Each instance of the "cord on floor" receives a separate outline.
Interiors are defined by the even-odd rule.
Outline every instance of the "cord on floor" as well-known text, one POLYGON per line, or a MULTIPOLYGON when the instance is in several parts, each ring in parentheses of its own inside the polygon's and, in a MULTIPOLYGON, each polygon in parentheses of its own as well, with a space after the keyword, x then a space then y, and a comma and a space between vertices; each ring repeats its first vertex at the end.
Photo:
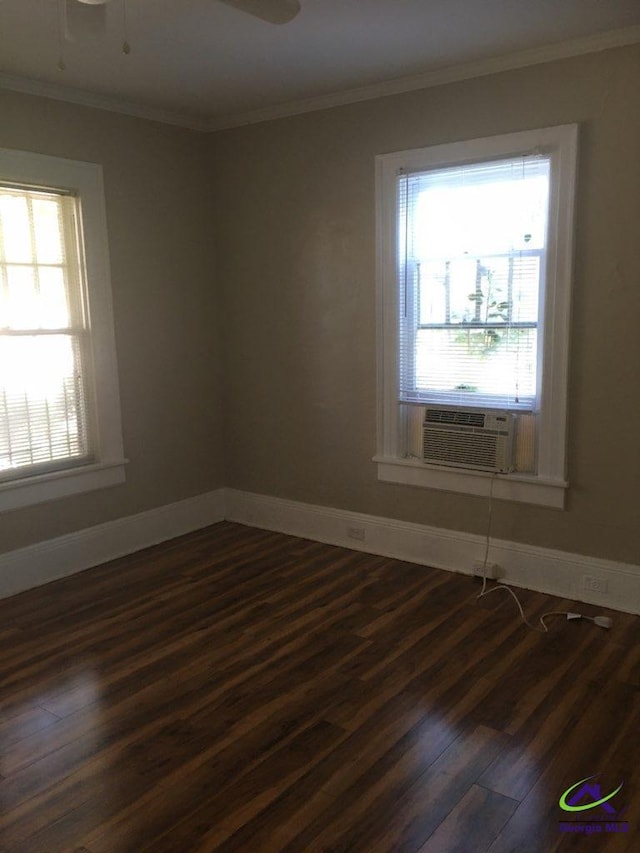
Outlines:
POLYGON ((521 603, 514 591, 508 585, 498 584, 487 589, 487 575, 486 575, 492 528, 493 512, 493 490, 497 472, 492 475, 490 482, 486 540, 482 571, 482 588, 476 599, 478 600, 487 595, 498 590, 503 590, 510 594, 516 603, 522 622, 532 630, 542 633, 548 633, 549 629, 545 620, 553 616, 566 616, 568 620, 581 619, 586 619, 603 628, 610 628, 613 623, 612 618, 604 616, 589 617, 579 613, 560 611, 549 611, 543 614, 539 618, 540 627, 530 622, 527 618, 521 603))

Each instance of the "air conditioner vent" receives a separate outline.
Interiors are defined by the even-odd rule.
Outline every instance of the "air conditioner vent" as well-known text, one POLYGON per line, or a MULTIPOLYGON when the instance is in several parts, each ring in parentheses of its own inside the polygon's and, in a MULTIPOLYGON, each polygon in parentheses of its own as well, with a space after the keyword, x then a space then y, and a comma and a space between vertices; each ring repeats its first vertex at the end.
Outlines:
POLYGON ((425 422, 432 423, 439 423, 456 425, 475 426, 481 428, 485 426, 485 413, 481 412, 464 410, 452 410, 427 408, 425 418, 425 422))
POLYGON ((482 412, 476 410, 427 408, 423 428, 423 462, 431 464, 504 473, 512 470, 514 416, 507 411, 489 410, 482 412))

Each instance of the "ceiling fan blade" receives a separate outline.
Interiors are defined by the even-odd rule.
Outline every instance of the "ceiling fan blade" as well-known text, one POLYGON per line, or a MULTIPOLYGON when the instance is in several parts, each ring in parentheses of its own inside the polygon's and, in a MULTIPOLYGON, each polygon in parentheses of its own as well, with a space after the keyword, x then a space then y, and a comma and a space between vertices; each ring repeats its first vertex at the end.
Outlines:
POLYGON ((97 38, 104 36, 106 29, 106 0, 99 3, 82 0, 65 0, 62 7, 63 21, 63 27, 65 38, 70 41, 75 41, 76 39, 97 38))
POLYGON ((273 24, 284 24, 289 22, 300 12, 301 8, 299 0, 218 0, 222 3, 273 24))

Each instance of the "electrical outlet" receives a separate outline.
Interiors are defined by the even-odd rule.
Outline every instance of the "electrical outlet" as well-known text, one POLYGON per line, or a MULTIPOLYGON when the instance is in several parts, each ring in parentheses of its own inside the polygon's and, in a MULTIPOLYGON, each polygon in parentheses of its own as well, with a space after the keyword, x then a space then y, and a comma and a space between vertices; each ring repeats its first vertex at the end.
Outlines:
POLYGON ((605 578, 584 575, 583 578, 583 590, 585 591, 594 592, 602 594, 606 594, 608 591, 608 582, 605 578))
POLYGON ((347 536, 352 539, 360 541, 365 541, 365 528, 363 527, 349 526, 351 527, 347 527, 347 536))
POLYGON ((479 560, 473 562, 473 575, 476 577, 491 579, 496 580, 502 576, 502 569, 499 564, 487 561, 486 568, 483 560, 479 560))

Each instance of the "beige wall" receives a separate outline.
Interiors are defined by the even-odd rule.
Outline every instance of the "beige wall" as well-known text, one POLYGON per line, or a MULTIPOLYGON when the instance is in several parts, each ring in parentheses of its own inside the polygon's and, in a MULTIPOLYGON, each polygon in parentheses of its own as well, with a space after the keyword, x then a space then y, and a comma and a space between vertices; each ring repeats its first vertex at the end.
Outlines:
POLYGON ((211 191, 207 180, 209 155, 206 136, 155 123, 0 90, 0 146, 101 163, 104 171, 125 452, 128 459, 127 484, 0 515, 0 552, 205 492, 223 484, 218 377, 219 359, 211 241, 211 191))
POLYGON ((566 512, 496 502, 493 533, 499 538, 636 563, 640 562, 640 331, 640 48, 635 46, 215 134, 209 142, 214 161, 217 211, 216 234, 222 316, 227 484, 240 489, 477 533, 485 532, 486 500, 377 482, 374 462, 376 413, 374 156, 378 153, 576 121, 581 124, 574 307, 571 345, 569 477, 572 483, 566 512))
POLYGON ((640 403, 638 375, 640 360, 640 48, 636 46, 206 136, 121 115, 0 91, 0 145, 104 164, 125 447, 129 462, 126 485, 0 515, 0 552, 228 485, 267 494, 478 533, 485 532, 487 501, 453 494, 378 483, 371 458, 375 451, 375 282, 374 155, 401 149, 568 122, 581 123, 574 316, 571 346, 569 491, 567 512, 497 502, 493 533, 502 538, 635 563, 640 562, 640 403))

